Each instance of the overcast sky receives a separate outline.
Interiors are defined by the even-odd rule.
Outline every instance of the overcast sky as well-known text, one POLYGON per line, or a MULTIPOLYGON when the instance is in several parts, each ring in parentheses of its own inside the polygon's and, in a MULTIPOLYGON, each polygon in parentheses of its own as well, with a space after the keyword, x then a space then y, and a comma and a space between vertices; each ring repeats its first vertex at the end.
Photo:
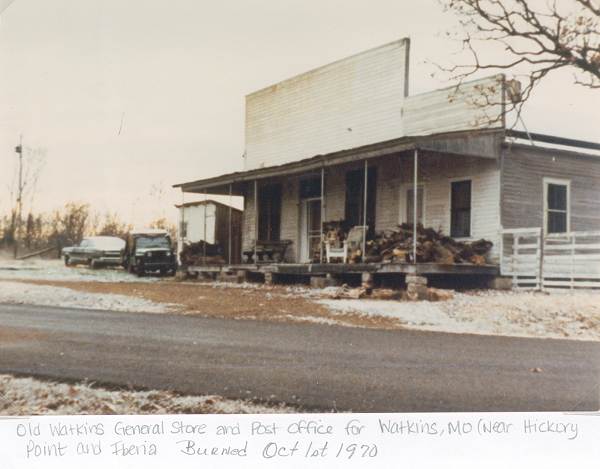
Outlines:
MULTIPOLYGON (((72 200, 89 202, 99 211, 112 210, 138 225, 158 216, 174 217, 173 203, 181 201, 180 193, 170 185, 242 169, 244 95, 299 73, 355 53, 407 36, 411 38, 410 93, 416 93, 447 85, 429 77, 434 68, 425 61, 444 63, 455 48, 442 34, 456 24, 451 16, 444 14, 436 0, 222 0, 213 2, 192 0, 15 0, 4 12, 0 20, 0 211, 5 212, 10 207, 8 188, 15 175, 15 146, 22 133, 29 156, 45 156, 46 164, 41 173, 34 203, 35 211, 48 211, 72 200)), ((573 86, 571 74, 563 71, 545 82, 528 105, 524 118, 530 130, 568 137, 599 141, 600 93, 573 86)))

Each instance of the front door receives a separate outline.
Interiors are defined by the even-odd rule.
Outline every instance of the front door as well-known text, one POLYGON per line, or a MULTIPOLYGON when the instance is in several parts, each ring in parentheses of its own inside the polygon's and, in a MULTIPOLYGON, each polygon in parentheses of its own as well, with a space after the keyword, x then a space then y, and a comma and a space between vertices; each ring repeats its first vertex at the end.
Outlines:
POLYGON ((280 235, 282 188, 281 184, 269 184, 259 188, 258 209, 258 239, 262 241, 280 241, 280 235))
POLYGON ((301 215, 300 262, 310 262, 314 260, 318 261, 320 252, 321 228, 321 200, 320 199, 305 199, 301 201, 301 215))

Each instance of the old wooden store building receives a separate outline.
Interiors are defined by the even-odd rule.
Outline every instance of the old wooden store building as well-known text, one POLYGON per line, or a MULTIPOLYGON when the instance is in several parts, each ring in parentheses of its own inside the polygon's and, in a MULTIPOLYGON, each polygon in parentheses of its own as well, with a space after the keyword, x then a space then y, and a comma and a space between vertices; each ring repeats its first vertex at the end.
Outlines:
POLYGON ((409 39, 403 39, 324 66, 247 95, 243 171, 176 184, 185 193, 244 196, 244 209, 241 215, 241 251, 230 257, 236 261, 217 266, 204 262, 189 268, 199 271, 258 272, 270 279, 277 275, 334 276, 346 275, 387 276, 463 276, 507 277, 514 286, 534 288, 600 286, 600 144, 512 130, 506 127, 504 110, 519 93, 519 85, 498 75, 422 94, 409 93, 409 39))

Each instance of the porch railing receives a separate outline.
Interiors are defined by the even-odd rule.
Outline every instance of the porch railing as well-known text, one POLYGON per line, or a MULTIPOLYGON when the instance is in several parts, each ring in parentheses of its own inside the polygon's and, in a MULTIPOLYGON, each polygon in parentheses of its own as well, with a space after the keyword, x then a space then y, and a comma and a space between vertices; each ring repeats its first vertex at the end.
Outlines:
POLYGON ((572 232, 542 235, 542 228, 524 228, 502 230, 501 269, 501 274, 512 277, 513 287, 517 289, 536 289, 540 290, 557 289, 579 289, 583 288, 600 289, 600 231, 584 232, 572 232))

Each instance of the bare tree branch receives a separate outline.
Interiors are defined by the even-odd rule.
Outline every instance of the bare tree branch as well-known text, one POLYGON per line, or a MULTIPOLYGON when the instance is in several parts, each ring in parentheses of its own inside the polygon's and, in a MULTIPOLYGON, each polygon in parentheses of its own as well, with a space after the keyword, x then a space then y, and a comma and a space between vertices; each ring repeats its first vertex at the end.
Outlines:
POLYGON ((518 117, 522 106, 529 98, 535 87, 551 72, 565 68, 574 69, 574 84, 592 89, 600 89, 600 2, 596 0, 549 0, 545 2, 526 0, 439 0, 445 7, 457 15, 462 26, 461 39, 464 51, 469 54, 470 60, 466 63, 437 67, 449 73, 461 83, 481 70, 512 71, 526 76, 520 98, 507 107, 507 112, 516 111, 518 117), (506 52, 506 60, 486 61, 479 44, 484 42, 496 44, 506 52))

